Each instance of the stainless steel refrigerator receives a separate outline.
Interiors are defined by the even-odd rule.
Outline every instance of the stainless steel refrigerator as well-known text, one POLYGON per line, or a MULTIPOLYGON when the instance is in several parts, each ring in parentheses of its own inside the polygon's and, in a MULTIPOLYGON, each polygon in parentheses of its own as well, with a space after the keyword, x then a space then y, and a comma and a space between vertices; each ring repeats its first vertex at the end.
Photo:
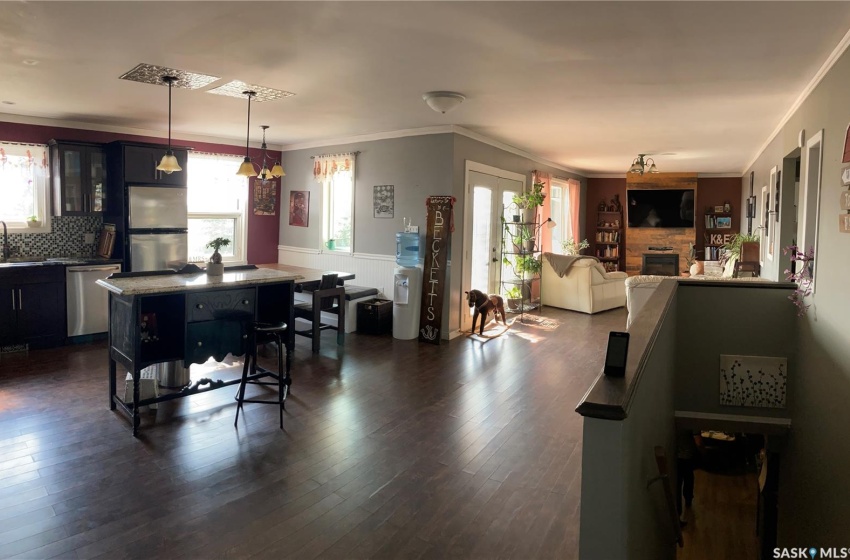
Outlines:
POLYGON ((129 254, 125 259, 131 271, 147 271, 169 269, 179 269, 188 262, 188 239, 187 188, 177 187, 131 186, 128 189, 128 211, 126 227, 129 254))

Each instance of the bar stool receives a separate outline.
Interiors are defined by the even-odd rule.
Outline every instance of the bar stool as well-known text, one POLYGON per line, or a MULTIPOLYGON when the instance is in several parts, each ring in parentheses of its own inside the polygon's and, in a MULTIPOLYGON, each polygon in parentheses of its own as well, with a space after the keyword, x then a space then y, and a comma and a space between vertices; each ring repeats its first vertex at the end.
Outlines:
POLYGON ((266 323, 254 322, 248 326, 248 346, 246 350, 242 375, 236 398, 238 404, 234 428, 238 423, 239 413, 244 403, 277 404, 280 408, 280 428, 283 429, 283 411, 291 382, 291 378, 289 373, 291 364, 291 349, 286 346, 286 367, 284 371, 283 356, 284 347, 282 334, 287 331, 287 323, 266 323), (276 341, 278 357, 278 369, 277 373, 268 372, 264 374, 257 375, 257 345, 276 341), (245 398, 245 388, 248 383, 260 385, 278 385, 278 401, 245 398), (277 381, 262 381, 261 378, 268 376, 273 378, 277 381))

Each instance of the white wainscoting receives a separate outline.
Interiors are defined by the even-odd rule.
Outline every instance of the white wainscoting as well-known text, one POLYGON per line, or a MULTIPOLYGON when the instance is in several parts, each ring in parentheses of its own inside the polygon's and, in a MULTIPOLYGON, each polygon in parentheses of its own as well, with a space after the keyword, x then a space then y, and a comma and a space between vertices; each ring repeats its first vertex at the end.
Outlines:
POLYGON ((358 286, 371 287, 377 288, 382 296, 388 299, 392 299, 393 293, 394 271, 396 267, 395 255, 383 255, 358 253, 350 254, 331 251, 324 251, 279 245, 278 250, 278 262, 303 267, 325 270, 336 270, 355 273, 355 279, 350 283, 358 286))

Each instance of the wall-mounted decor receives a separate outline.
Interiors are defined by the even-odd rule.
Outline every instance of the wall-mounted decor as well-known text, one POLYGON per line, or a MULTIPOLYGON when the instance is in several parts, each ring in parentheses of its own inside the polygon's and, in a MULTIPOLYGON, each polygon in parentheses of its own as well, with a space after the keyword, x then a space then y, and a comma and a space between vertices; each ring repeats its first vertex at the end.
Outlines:
POLYGON ((716 205, 718 206, 714 206, 714 212, 719 213, 721 213, 725 211, 725 207, 722 205, 716 205))
POLYGON ((839 232, 844 233, 850 233, 850 190, 840 193, 840 209, 846 213, 839 215, 839 232))
POLYGON ((264 181, 260 179, 255 179, 254 183, 253 210, 255 215, 275 215, 276 195, 276 183, 273 181, 264 181))
POLYGON ((781 180, 781 170, 777 170, 776 179, 775 189, 774 204, 774 218, 776 222, 779 222, 780 216, 780 202, 781 180))
POLYGON ((787 357, 720 355, 719 393, 721 405, 776 408, 784 408, 786 403, 787 357))
POLYGON ((727 229, 732 228, 731 217, 724 217, 720 216, 716 218, 716 227, 719 229, 727 229))
POLYGON ((375 185, 373 188, 373 218, 394 218, 394 185, 375 185))
POLYGON ((114 247, 116 231, 116 224, 104 223, 100 235, 98 243, 97 256, 104 258, 111 258, 114 247))
POLYGON ((419 331, 419 341, 439 345, 441 336, 443 301, 447 290, 445 285, 447 260, 447 253, 451 243, 451 234, 453 230, 453 206, 456 198, 450 196, 431 196, 426 199, 426 249, 424 264, 424 286, 422 292, 419 331))
POLYGON ((303 227, 309 227, 309 205, 310 191, 290 191, 289 219, 289 225, 303 227))

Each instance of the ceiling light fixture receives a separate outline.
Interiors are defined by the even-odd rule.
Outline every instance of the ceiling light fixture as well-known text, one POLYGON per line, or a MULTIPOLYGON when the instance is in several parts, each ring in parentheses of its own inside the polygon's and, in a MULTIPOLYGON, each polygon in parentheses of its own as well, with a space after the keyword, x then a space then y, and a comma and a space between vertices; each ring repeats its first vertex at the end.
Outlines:
POLYGON ((236 174, 240 176, 251 177, 256 176, 257 173, 251 161, 249 154, 250 122, 250 114, 251 100, 256 94, 256 92, 249 90, 242 93, 248 97, 248 113, 246 139, 246 152, 245 157, 236 174))
POLYGON ((168 109, 168 149, 156 169, 165 173, 170 174, 176 171, 182 171, 174 154, 171 147, 171 127, 172 105, 172 87, 177 78, 173 76, 167 75, 161 78, 168 86, 168 98, 169 102, 168 109))
POLYGON ((266 181, 270 180, 272 177, 277 178, 285 175, 282 167, 279 161, 276 161, 270 171, 267 164, 267 155, 266 132, 270 125, 261 125, 263 132, 262 148, 263 152, 263 159, 261 169, 258 176, 261 180, 266 181))
POLYGON ((434 91, 423 94, 423 99, 432 110, 445 114, 458 106, 465 100, 465 96, 457 92, 443 91, 434 91))
POLYGON ((652 158, 645 158, 646 154, 639 154, 637 158, 634 159, 628 173, 639 174, 641 175, 645 173, 659 173, 654 161, 652 158), (648 169, 645 168, 649 165, 648 169))

